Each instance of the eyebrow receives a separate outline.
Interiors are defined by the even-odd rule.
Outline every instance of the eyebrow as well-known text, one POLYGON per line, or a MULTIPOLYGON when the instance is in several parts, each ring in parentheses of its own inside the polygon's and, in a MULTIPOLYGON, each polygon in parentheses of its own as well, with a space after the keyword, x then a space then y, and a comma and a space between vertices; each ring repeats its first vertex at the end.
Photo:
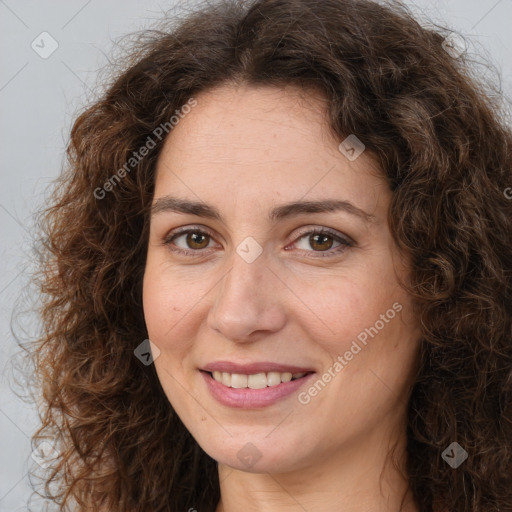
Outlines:
MULTIPOLYGON (((307 213, 330 213, 342 211, 360 218, 366 222, 375 222, 375 216, 366 212, 345 200, 339 200, 325 199, 327 200, 305 201, 299 201, 287 203, 274 208, 269 212, 269 220, 273 222, 307 213)), ((169 196, 162 196, 155 201, 151 208, 152 216, 164 212, 173 212, 186 214, 190 214, 216 220, 223 222, 222 215, 215 207, 202 202, 192 201, 169 196)))

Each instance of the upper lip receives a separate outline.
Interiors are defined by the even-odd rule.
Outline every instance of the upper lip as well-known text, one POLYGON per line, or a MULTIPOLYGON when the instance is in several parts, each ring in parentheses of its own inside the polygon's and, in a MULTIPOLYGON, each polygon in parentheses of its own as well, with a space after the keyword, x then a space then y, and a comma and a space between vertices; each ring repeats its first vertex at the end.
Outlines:
POLYGON ((310 368, 272 362, 256 362, 244 364, 241 364, 228 361, 218 361, 207 364, 201 369, 208 372, 219 371, 221 372, 250 375, 251 374, 271 372, 290 373, 302 373, 313 372, 314 370, 310 368))

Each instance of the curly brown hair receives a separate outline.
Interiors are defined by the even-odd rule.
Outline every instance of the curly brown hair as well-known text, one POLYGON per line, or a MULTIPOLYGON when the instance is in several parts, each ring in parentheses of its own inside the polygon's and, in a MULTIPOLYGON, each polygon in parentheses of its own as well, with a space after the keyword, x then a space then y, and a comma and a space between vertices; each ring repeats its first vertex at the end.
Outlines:
POLYGON ((421 327, 420 363, 408 407, 407 448, 410 485, 420 511, 492 512, 512 510, 512 285, 512 202, 505 191, 512 185, 512 133, 490 88, 473 75, 468 56, 445 51, 446 28, 423 28, 407 8, 395 2, 385 6, 369 0, 238 0, 210 3, 177 22, 165 18, 158 30, 147 30, 132 43, 130 56, 100 98, 77 117, 68 148, 68 165, 54 188, 52 203, 40 214, 46 258, 36 279, 44 301, 40 311, 45 331, 31 349, 41 392, 41 425, 32 440, 51 439, 59 453, 46 476, 44 494, 62 510, 94 510, 156 512, 189 510, 214 511, 220 497, 216 462, 201 449, 176 415, 161 387, 153 364, 145 367, 134 355, 134 349, 148 337, 142 311, 142 287, 156 162, 165 138, 153 136, 186 102, 204 90, 229 82, 319 89, 328 101, 330 128, 339 140, 356 133, 379 163, 393 193, 388 220, 396 245, 411 258, 411 282, 407 289, 415 300, 421 327), (468 459, 455 471, 440 455, 454 441, 468 451, 468 459), (142 158, 127 164, 151 136, 155 146, 142 158))

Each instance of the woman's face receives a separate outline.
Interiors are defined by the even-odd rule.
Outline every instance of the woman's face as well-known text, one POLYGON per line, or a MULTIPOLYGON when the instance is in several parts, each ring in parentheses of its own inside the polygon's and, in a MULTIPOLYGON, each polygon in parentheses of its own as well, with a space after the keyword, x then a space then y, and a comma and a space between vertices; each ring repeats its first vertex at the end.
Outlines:
POLYGON ((397 282, 407 278, 404 262, 395 248, 386 220, 391 193, 373 159, 356 144, 351 150, 349 140, 342 151, 328 133, 322 98, 312 93, 304 100, 297 89, 226 85, 196 96, 197 105, 188 111, 169 134, 158 162, 143 292, 144 310, 149 337, 161 352, 155 360, 157 373, 168 399, 192 435, 211 457, 232 467, 252 472, 289 471, 340 458, 351 450, 383 448, 383 439, 405 435, 405 408, 418 348, 418 332, 409 297, 397 282))

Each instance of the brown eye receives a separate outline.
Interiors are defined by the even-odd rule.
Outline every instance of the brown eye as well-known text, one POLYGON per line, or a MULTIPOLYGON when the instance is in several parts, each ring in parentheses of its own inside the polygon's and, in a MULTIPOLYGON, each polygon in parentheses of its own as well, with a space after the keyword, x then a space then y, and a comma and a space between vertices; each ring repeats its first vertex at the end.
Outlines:
POLYGON ((191 256, 202 254, 203 250, 211 247, 211 242, 213 241, 213 237, 208 233, 200 229, 194 228, 196 229, 191 228, 172 233, 164 239, 164 245, 168 246, 174 252, 180 254, 193 255, 191 256))
POLYGON ((323 234, 315 234, 309 236, 309 242, 312 248, 316 250, 322 251, 327 250, 331 248, 333 244, 333 238, 331 235, 323 234))
POLYGON ((337 255, 345 251, 349 248, 354 246, 355 242, 350 238, 336 231, 332 231, 326 228, 318 228, 307 231, 304 231, 296 240, 293 245, 301 251, 307 253, 318 254, 312 257, 325 257, 337 255))
POLYGON ((187 247, 193 249, 203 249, 208 246, 210 237, 206 234, 198 232, 188 232, 185 239, 187 247))

